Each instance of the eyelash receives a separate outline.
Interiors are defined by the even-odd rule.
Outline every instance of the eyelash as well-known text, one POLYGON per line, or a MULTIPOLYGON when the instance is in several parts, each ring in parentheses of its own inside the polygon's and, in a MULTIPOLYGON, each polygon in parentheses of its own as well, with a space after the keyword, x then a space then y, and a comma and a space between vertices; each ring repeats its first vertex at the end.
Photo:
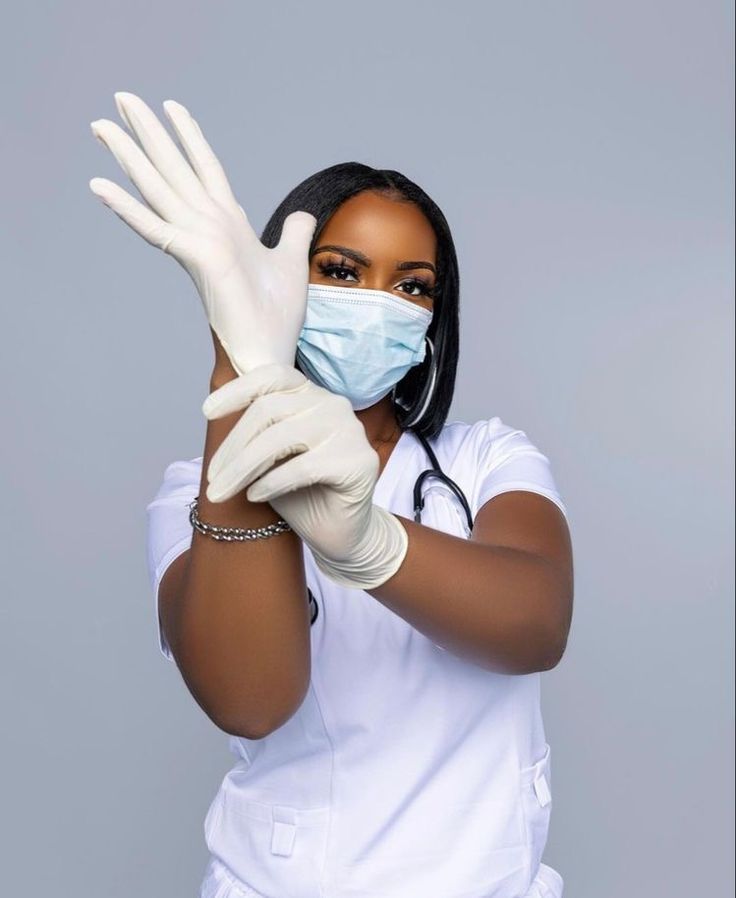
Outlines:
MULTIPOLYGON (((320 271, 323 275, 328 276, 335 270, 348 271, 357 278, 359 272, 353 267, 347 264, 327 263, 318 260, 317 265, 320 271)), ((437 292, 437 287, 431 287, 424 279, 418 278, 413 278, 409 280, 401 283, 405 285, 416 285, 420 287, 423 295, 434 299, 437 292)), ((334 278, 337 280, 344 280, 344 278, 334 278)), ((417 294, 408 294, 414 296, 417 294)))

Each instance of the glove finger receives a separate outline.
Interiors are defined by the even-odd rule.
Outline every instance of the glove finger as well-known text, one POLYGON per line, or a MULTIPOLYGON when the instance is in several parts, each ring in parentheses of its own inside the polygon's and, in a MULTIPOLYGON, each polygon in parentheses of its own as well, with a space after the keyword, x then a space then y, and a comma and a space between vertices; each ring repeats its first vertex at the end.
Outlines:
POLYGON ((209 420, 218 419, 248 406, 256 397, 277 391, 290 391, 295 390, 307 383, 307 378, 295 368, 274 363, 260 366, 228 382, 211 393, 202 404, 202 412, 209 420))
POLYGON ((225 438, 211 458, 207 474, 209 482, 217 477, 226 465, 248 445, 259 434, 272 425, 308 408, 310 404, 304 394, 286 393, 273 393, 256 398, 225 438))
POLYGON ((164 178, 179 195, 194 208, 205 210, 211 207, 211 199, 189 163, 185 159, 168 132, 154 113, 140 97, 128 92, 118 91, 113 95, 120 116, 138 140, 146 154, 164 178))
POLYGON ((226 209, 234 212, 243 219, 242 237, 248 243, 262 245, 260 239, 253 229, 242 206, 237 202, 222 165, 204 135, 199 125, 183 105, 173 100, 166 100, 162 105, 169 120, 172 125, 193 169, 210 197, 226 209))
POLYGON ((167 221, 181 223, 187 221, 191 216, 191 210, 159 172, 137 143, 116 123, 107 119, 97 119, 90 126, 93 134, 102 144, 108 148, 149 206, 167 221))
POLYGON ((292 417, 271 426, 255 437, 251 443, 237 454, 208 485, 206 493, 208 499, 213 502, 222 501, 234 495, 274 465, 279 460, 308 450, 309 446, 305 442, 302 434, 303 428, 295 428, 292 417))
POLYGON ((283 222, 280 240, 274 251, 282 255, 291 256, 295 259, 303 259, 306 268, 308 265, 308 249, 317 224, 317 218, 310 213, 301 210, 290 213, 283 222))
MULTIPOLYGON (((305 465, 308 465, 308 480, 300 480, 297 487, 288 487, 285 491, 294 488, 321 483, 339 492, 354 490, 357 476, 360 483, 369 484, 377 479, 377 473, 380 462, 378 455, 369 444, 365 446, 342 439, 339 433, 326 433, 322 423, 311 426, 303 420, 299 424, 302 437, 305 443, 310 446, 309 451, 301 454, 298 458, 306 458, 305 465), (335 440, 339 440, 339 446, 335 445, 335 440)), ((275 477, 283 470, 281 465, 272 472, 275 477)), ((310 419, 315 417, 309 409, 310 419)))
POLYGON ((247 498, 253 502, 266 502, 285 494, 314 484, 320 480, 313 467, 313 457, 314 451, 310 450, 302 453, 269 471, 252 483, 247 490, 247 498))
POLYGON ((167 252, 170 245, 177 235, 176 228, 162 219, 153 211, 141 203, 112 181, 97 177, 91 179, 89 183, 91 190, 124 221, 150 244, 167 252))

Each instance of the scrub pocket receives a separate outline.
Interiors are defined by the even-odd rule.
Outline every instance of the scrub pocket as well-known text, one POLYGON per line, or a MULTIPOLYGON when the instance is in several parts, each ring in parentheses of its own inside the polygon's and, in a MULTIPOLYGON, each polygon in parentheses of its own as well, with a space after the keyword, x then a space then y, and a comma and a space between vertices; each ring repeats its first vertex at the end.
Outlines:
POLYGON ((268 896, 296 898, 320 898, 330 815, 330 806, 306 808, 280 802, 268 803, 251 799, 226 778, 205 820, 205 835, 209 851, 226 869, 241 892, 249 898, 268 896))
MULTIPOLYGON (((531 766, 522 768, 520 772, 521 804, 524 821, 528 857, 530 880, 534 881, 538 873, 547 838, 552 804, 551 785, 550 747, 545 741, 543 755, 531 766)), ((530 897, 535 894, 532 890, 530 897)))

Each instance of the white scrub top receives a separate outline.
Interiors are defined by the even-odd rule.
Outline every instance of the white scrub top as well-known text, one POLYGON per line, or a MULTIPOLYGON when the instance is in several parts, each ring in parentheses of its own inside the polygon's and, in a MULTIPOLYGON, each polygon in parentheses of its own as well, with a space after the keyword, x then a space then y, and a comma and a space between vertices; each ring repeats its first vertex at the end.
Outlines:
MULTIPOLYGON (((222 781, 204 820, 204 835, 210 856, 199 898, 562 898, 562 875, 541 861, 548 833, 551 805, 551 765, 540 709, 540 674, 510 675, 487 671, 443 649, 365 591, 337 586, 318 570, 307 544, 303 544, 307 583, 319 607, 311 629, 312 678, 301 706, 288 721, 262 739, 229 736, 229 746, 237 761, 222 781)), ((443 470, 462 487, 474 515, 487 500, 508 490, 529 490, 547 497, 568 516, 555 484, 548 458, 520 431, 494 417, 474 423, 449 422, 430 443, 443 470)), ((199 493, 201 457, 169 464, 155 498, 148 505, 148 563, 157 614, 158 586, 168 565, 192 543, 188 503, 199 493)), ((399 438, 375 486, 374 503, 413 520, 412 489, 417 475, 432 465, 417 438, 406 430, 399 438)), ((460 503, 445 485, 431 477, 425 484, 422 524, 467 538, 467 522, 460 503)), ((159 647, 167 658, 173 659, 159 625, 159 647)))

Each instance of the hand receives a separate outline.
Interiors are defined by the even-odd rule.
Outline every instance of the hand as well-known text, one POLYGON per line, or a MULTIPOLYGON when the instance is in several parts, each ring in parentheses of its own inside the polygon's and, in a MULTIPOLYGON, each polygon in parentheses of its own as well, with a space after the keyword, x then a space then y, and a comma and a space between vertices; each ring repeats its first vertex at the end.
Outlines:
POLYGON ((212 456, 208 469, 207 498, 211 501, 225 501, 247 486, 247 498, 252 501, 268 501, 312 550, 317 565, 333 582, 365 590, 381 585, 399 569, 408 548, 408 535, 398 518, 372 502, 380 462, 347 398, 311 383, 301 372, 290 366, 271 364, 254 370, 221 386, 207 397, 201 409, 209 420, 220 418, 240 409, 247 409, 212 456), (274 467, 276 461, 289 459, 274 467))
POLYGON ((199 127, 185 107, 170 99, 162 104, 189 161, 185 160, 170 135, 149 107, 137 95, 117 91, 115 99, 120 116, 140 142, 141 147, 115 122, 102 118, 91 123, 92 132, 109 149, 149 205, 141 203, 113 182, 103 178, 91 178, 90 187, 116 214, 147 241, 175 258, 193 279, 211 325, 238 375, 273 361, 293 365, 298 337, 305 319, 309 270, 308 250, 317 219, 306 211, 295 211, 285 218, 279 245, 271 249, 264 246, 248 222, 247 215, 234 196, 223 169, 199 127))

